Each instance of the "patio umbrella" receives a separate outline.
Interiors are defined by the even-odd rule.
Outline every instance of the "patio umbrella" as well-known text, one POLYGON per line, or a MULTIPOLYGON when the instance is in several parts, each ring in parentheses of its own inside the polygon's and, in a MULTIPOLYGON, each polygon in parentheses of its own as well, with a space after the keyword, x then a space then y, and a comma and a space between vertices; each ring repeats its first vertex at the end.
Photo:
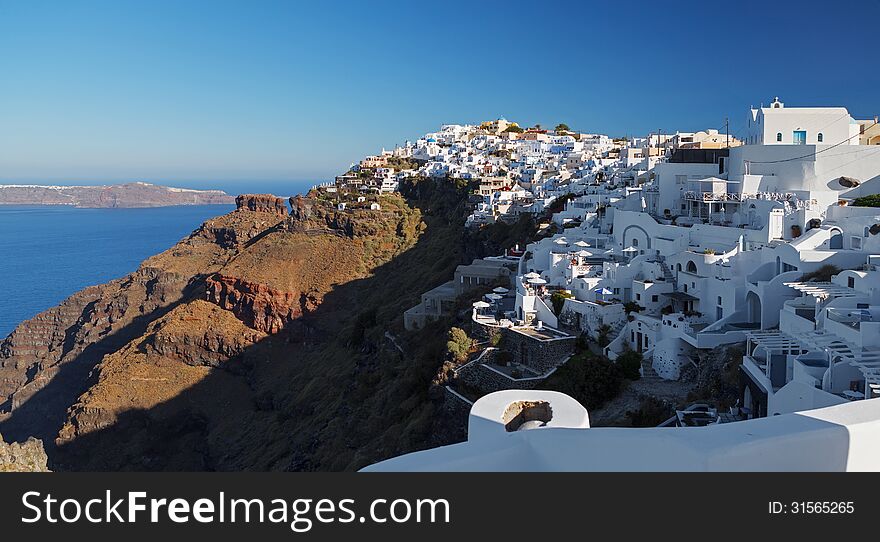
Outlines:
POLYGON ((583 247, 587 247, 591 246, 586 242, 582 240, 580 240, 574 243, 576 246, 583 247))
POLYGON ((492 305, 488 303, 483 301, 478 301, 474 303, 473 302, 473 307, 478 309, 483 308, 488 308, 492 305))
POLYGON ((500 286, 493 289, 493 292, 500 294, 508 293, 509 291, 509 289, 502 287, 501 288, 500 286))
POLYGON ((531 279, 540 278, 540 274, 539 274, 535 272, 531 272, 524 275, 524 278, 529 279, 531 279))
POLYGON ((485 295, 486 298, 492 300, 496 301, 503 298, 503 296, 494 293, 490 293, 485 295))
POLYGON ((547 281, 541 278, 534 278, 527 281, 531 284, 536 285, 540 285, 547 284, 547 281))
POLYGON ((602 288, 594 290, 595 293, 598 293, 602 295, 610 295, 613 293, 610 289, 606 288, 602 288))

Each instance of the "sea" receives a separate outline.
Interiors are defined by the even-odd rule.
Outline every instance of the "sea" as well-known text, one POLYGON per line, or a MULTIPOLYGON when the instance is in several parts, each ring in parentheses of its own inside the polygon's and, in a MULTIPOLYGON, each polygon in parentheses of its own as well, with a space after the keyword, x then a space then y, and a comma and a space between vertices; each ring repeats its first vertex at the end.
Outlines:
MULTIPOLYGON (((0 340, 6 337, 19 323, 57 304, 70 295, 88 286, 103 283, 135 271, 143 260, 167 249, 199 227, 207 219, 224 214, 234 209, 234 205, 178 206, 155 208, 119 209, 83 209, 64 206, 22 206, 0 205, 0 340)), ((189 183, 159 182, 155 183, 182 188, 207 189, 221 189, 232 195, 243 193, 270 193, 285 197, 306 192, 316 181, 262 182, 245 182, 189 183)), ((30 182, 19 184, 42 184, 30 182)))

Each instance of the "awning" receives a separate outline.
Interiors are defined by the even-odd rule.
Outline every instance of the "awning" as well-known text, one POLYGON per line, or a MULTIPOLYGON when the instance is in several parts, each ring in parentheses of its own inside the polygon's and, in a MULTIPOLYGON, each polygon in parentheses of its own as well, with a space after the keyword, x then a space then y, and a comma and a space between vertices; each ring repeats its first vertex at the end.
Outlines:
POLYGON ((674 300, 681 301, 692 301, 699 300, 699 298, 684 292, 669 292, 665 293, 660 294, 667 297, 668 297, 674 300))

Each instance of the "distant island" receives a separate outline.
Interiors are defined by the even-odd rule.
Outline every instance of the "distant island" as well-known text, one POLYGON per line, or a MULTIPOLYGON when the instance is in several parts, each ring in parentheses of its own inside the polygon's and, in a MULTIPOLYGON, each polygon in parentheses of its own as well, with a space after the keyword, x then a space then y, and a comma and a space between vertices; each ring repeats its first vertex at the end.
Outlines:
POLYGON ((235 204, 235 198, 220 190, 199 190, 169 187, 140 182, 99 186, 53 186, 31 185, 0 185, 0 205, 67 205, 83 208, 134 208, 190 205, 235 204))

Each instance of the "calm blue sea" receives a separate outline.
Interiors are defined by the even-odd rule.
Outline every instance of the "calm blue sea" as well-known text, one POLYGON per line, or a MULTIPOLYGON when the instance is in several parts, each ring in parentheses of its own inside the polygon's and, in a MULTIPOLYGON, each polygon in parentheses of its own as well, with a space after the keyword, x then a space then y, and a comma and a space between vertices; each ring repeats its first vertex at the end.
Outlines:
MULTIPOLYGON (((82 288, 119 278, 135 270, 143 260, 170 247, 201 225, 206 219, 226 213, 235 207, 226 205, 183 206, 143 209, 80 209, 57 206, 0 206, 0 326, 0 340, 8 335, 17 324, 54 305, 82 288)), ((211 188, 223 189, 232 194, 244 192, 268 192, 286 196, 301 192, 313 183, 286 183, 255 184, 215 183, 211 188)), ((190 184, 182 187, 204 188, 208 186, 190 184)))

